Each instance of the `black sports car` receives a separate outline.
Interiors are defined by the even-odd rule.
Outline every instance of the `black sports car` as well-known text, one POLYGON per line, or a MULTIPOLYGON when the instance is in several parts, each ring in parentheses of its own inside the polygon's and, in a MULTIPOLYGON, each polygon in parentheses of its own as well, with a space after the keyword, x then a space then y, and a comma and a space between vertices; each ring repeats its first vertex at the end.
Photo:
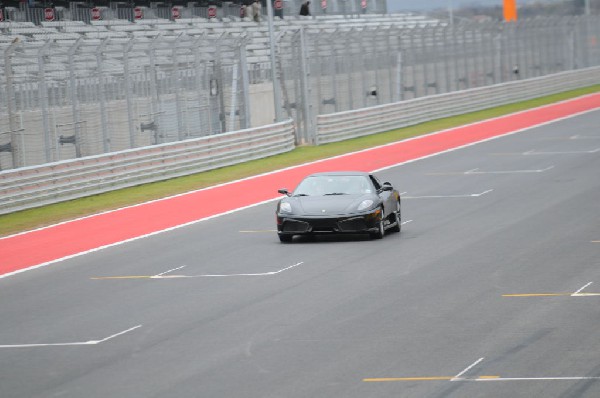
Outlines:
POLYGON ((401 202, 399 193, 389 182, 381 183, 374 175, 363 172, 333 172, 312 174, 304 178, 292 193, 285 189, 281 189, 277 192, 287 195, 278 202, 276 211, 278 236, 281 242, 291 242, 294 235, 305 235, 327 233, 369 233, 373 238, 382 239, 387 229, 399 233, 401 226, 401 202))

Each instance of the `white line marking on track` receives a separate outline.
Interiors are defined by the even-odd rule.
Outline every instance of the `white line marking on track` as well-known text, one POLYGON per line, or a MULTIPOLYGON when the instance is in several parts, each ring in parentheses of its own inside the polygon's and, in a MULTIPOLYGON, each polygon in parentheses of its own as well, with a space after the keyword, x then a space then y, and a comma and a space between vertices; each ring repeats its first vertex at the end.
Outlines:
POLYGON ((554 166, 552 166, 542 169, 515 170, 499 171, 479 171, 479 169, 475 169, 464 172, 465 175, 470 175, 493 174, 514 174, 537 173, 542 173, 546 171, 550 170, 554 168, 554 166))
POLYGON ((565 381, 588 380, 600 380, 600 377, 536 377, 529 377, 527 378, 483 378, 463 379, 459 381, 476 381, 480 382, 495 381, 565 381))
POLYGON ((143 275, 131 276, 115 276, 93 277, 92 280, 111 280, 116 279, 120 280, 143 279, 174 279, 197 278, 210 278, 239 277, 246 277, 269 276, 276 275, 304 264, 304 262, 299 262, 297 263, 279 270, 261 273, 249 273, 227 274, 211 274, 189 275, 164 275, 167 273, 184 267, 181 267, 168 271, 164 273, 152 276, 143 275))
POLYGON ((585 295, 581 293, 581 292, 592 284, 593 284, 593 282, 589 282, 574 293, 573 292, 572 296, 576 296, 585 295))
POLYGON ((461 372, 455 376, 450 381, 462 380, 461 377, 470 370, 484 360, 484 357, 480 358, 476 361, 470 365, 461 372))
POLYGON ((159 277, 171 272, 181 269, 182 269, 186 267, 186 265, 185 265, 175 268, 169 270, 159 274, 153 276, 153 278, 159 277))
POLYGON ((274 229, 270 230, 241 230, 238 232, 243 233, 273 233, 278 231, 274 229))
POLYGON ((276 271, 267 272, 263 273, 250 273, 228 274, 205 274, 188 276, 184 275, 177 275, 167 276, 169 275, 161 276, 154 276, 150 279, 177 278, 196 278, 219 277, 229 277, 252 276, 250 277, 259 276, 270 276, 278 274, 294 268, 298 266, 303 264, 303 262, 299 262, 295 264, 276 271))
POLYGON ((574 135, 570 137, 569 138, 569 139, 574 140, 578 140, 580 139, 585 140, 589 140, 600 139, 600 137, 594 136, 588 136, 574 135))
POLYGON ((595 148, 597 149, 586 151, 538 151, 532 150, 521 153, 524 155, 552 155, 573 154, 591 154, 595 153, 600 152, 600 148, 595 148))
POLYGON ((493 189, 490 189, 480 193, 470 194, 448 195, 441 195, 419 196, 405 196, 404 199, 429 199, 434 198, 432 199, 445 198, 466 198, 479 197, 493 191, 493 189))
POLYGON ((43 344, 45 343, 31 344, 7 345, 0 345, 0 349, 3 348, 34 348, 41 347, 64 346, 70 346, 93 345, 97 345, 105 342, 127 333, 132 331, 141 327, 143 325, 138 325, 128 329, 99 340, 94 340, 82 342, 55 343, 51 343, 43 344))

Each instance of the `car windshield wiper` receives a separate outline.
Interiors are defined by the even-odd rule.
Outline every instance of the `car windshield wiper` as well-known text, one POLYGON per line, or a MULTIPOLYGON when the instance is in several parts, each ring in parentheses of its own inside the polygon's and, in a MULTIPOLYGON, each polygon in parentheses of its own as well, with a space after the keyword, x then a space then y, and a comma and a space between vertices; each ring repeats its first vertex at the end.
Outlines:
POLYGON ((341 193, 338 192, 334 193, 328 193, 323 196, 336 195, 345 195, 348 193, 341 193))
POLYGON ((306 196, 310 196, 310 195, 302 193, 293 195, 295 197, 306 196))

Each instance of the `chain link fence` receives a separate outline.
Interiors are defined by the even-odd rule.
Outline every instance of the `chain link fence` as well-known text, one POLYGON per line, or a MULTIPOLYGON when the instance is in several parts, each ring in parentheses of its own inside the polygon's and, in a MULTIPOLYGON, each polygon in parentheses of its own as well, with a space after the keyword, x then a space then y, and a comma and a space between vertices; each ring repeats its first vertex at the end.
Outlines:
MULTIPOLYGON (((281 113, 295 121, 296 143, 316 143, 316 121, 318 116, 546 75, 600 65, 600 19, 596 16, 540 19, 508 23, 447 24, 406 17, 402 26, 400 17, 372 16, 368 18, 333 18, 295 18, 277 23, 274 75, 269 60, 269 43, 265 24, 252 22, 204 23, 187 27, 195 34, 180 33, 150 37, 151 29, 144 30, 144 35, 94 39, 82 36, 72 40, 68 31, 52 34, 65 39, 13 40, 0 45, 0 171, 217 134, 272 123, 274 111, 273 78, 281 94, 281 113), (214 30, 210 35, 204 33, 209 27, 214 30)), ((11 25, 12 33, 32 30, 11 25)), ((120 33, 116 24, 108 33, 120 33)), ((133 23, 126 28, 141 27, 133 23)))
POLYGON ((172 38, 109 40, 78 40, 68 46, 55 41, 13 42, 3 53, 4 68, 0 78, 0 168, 6 169, 33 165, 216 134, 249 127, 248 75, 245 54, 246 39, 223 34, 219 37, 192 37, 184 35, 172 38))
POLYGON ((426 96, 532 78, 565 71, 600 65, 600 18, 591 17, 552 18, 511 23, 479 23, 454 25, 442 24, 399 29, 392 27, 357 27, 330 29, 303 28, 283 35, 278 44, 278 77, 281 82, 284 112, 296 121, 297 141, 301 143, 315 143, 316 116, 391 103, 426 96))

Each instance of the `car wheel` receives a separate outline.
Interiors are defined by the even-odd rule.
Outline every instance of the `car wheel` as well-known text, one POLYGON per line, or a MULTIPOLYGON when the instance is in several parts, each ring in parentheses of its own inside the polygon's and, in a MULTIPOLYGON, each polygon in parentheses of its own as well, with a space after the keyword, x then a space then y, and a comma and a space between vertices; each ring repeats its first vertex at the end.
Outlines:
MULTIPOLYGON (((385 218, 382 213, 382 216, 379 222, 378 226, 378 230, 375 232, 371 233, 371 237, 374 239, 381 239, 384 237, 385 231, 385 218)), ((382 212, 383 214, 383 209, 382 212)))
POLYGON ((293 235, 278 234, 278 235, 280 242, 285 243, 287 243, 292 242, 293 236, 293 235))
POLYGON ((391 229, 392 232, 400 232, 401 230, 401 211, 400 202, 397 202, 397 207, 395 212, 394 213, 394 220, 395 224, 394 225, 391 229))

